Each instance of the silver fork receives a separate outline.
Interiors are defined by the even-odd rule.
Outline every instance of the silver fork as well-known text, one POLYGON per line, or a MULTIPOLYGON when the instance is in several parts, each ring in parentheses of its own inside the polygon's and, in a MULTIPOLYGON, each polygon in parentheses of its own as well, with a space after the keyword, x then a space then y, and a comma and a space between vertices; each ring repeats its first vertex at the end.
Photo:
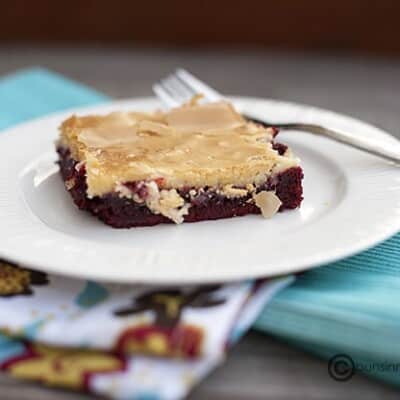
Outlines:
MULTIPOLYGON (((354 135, 315 124, 295 122, 291 123, 277 123, 260 120, 244 114, 243 116, 248 119, 266 126, 272 126, 282 130, 294 130, 307 132, 326 137, 390 161, 400 165, 400 142, 393 149, 393 145, 384 144, 368 138, 354 135)), ((211 102, 225 100, 224 96, 189 72, 183 69, 177 69, 174 73, 169 75, 157 83, 153 85, 153 91, 163 104, 169 108, 177 107, 188 101, 195 95, 202 94, 206 100, 211 102)))

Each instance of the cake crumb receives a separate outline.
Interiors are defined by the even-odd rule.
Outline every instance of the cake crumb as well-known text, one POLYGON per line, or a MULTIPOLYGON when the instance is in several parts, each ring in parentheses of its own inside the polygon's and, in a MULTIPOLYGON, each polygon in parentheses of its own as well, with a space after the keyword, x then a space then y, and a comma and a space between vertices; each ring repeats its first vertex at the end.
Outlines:
POLYGON ((271 191, 267 192, 268 191, 262 191, 252 196, 253 197, 258 208, 259 207, 264 218, 270 218, 277 213, 282 203, 275 193, 271 191))
POLYGON ((161 190, 159 203, 161 207, 165 209, 182 207, 184 204, 184 199, 180 196, 176 190, 177 189, 172 189, 170 190, 161 190))
POLYGON ((230 185, 225 185, 222 190, 222 194, 229 198, 243 197, 247 195, 248 194, 248 190, 241 188, 234 187, 231 183, 230 185))
POLYGON ((118 182, 115 188, 115 191, 118 192, 119 196, 121 197, 125 197, 131 199, 132 197, 132 191, 126 186, 118 182))
POLYGON ((85 162, 86 161, 82 161, 78 162, 75 166, 75 170, 79 172, 80 171, 83 166, 84 168, 85 162))
POLYGON ((65 181, 65 186, 68 191, 70 191, 75 185, 75 179, 73 178, 71 179, 69 179, 65 181))
POLYGON ((184 199, 180 196, 176 189, 166 190, 162 190, 160 191, 157 185, 154 181, 151 181, 146 184, 149 193, 146 199, 146 203, 150 210, 157 214, 161 214, 175 222, 177 224, 181 224, 184 220, 184 216, 188 214, 188 211, 190 207, 190 203, 185 203, 184 199))
POLYGON ((247 183, 246 188, 248 191, 248 192, 253 193, 255 189, 255 188, 253 184, 248 184, 247 183))

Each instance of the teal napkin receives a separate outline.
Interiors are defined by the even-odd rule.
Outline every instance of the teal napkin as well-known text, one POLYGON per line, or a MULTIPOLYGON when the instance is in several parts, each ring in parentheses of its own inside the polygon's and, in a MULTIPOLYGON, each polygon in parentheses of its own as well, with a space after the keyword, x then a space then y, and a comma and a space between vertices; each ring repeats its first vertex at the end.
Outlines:
POLYGON ((298 277, 292 285, 276 295, 265 311, 261 313, 254 327, 260 330, 282 338, 315 354, 329 359, 339 354, 345 354, 353 360, 356 370, 400 386, 400 233, 385 242, 369 250, 349 258, 307 272, 298 277))
POLYGON ((97 104, 109 100, 106 96, 55 73, 39 68, 28 69, 0 79, 0 130, 24 121, 51 113, 74 107, 97 104))
MULTIPOLYGON (((297 279, 294 284, 280 292, 260 315, 254 328, 279 337, 324 358, 330 358, 341 353, 350 358, 357 370, 400 386, 400 344, 399 340, 400 308, 400 234, 374 248, 349 258, 302 274, 297 279)), ((72 107, 96 104, 107 101, 107 97, 61 76, 42 69, 37 68, 23 71, 0 80, 0 129, 39 116, 72 107)))

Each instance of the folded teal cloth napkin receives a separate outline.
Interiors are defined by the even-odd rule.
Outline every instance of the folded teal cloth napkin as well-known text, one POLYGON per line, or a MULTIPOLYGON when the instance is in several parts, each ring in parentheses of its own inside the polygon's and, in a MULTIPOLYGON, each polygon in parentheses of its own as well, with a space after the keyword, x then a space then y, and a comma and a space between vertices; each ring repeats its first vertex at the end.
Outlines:
POLYGON ((12 125, 51 113, 74 107, 96 104, 110 100, 106 96, 55 73, 39 68, 31 68, 5 77, 0 80, 0 130, 12 125))
POLYGON ((360 371, 400 386, 400 233, 385 242, 369 250, 349 258, 307 272, 298 277, 292 285, 276 295, 265 311, 261 313, 254 327, 265 332, 271 333, 318 355, 329 359, 338 354, 345 354, 354 361, 356 369, 360 371))
MULTIPOLYGON (((341 353, 351 358, 355 365, 356 369, 391 383, 400 385, 400 348, 399 341, 400 309, 400 236, 399 234, 379 246, 347 259, 301 274, 291 286, 281 291, 260 315, 254 327, 259 330, 272 334, 325 358, 330 358, 341 353)), ((71 107, 90 105, 106 101, 107 97, 61 76, 42 69, 31 69, 0 80, 0 99, 8 99, 1 102, 0 113, 0 129, 31 118, 71 107)))

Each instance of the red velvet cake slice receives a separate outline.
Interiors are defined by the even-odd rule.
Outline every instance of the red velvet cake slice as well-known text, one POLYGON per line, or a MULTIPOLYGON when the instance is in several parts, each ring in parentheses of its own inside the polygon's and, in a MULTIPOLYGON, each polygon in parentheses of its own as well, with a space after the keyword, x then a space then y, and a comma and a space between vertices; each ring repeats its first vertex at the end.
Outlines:
POLYGON ((170 222, 181 223, 261 213, 266 219, 281 210, 298 208, 302 200, 302 182, 303 174, 298 160, 285 145, 275 143, 276 130, 246 120, 227 102, 203 104, 194 102, 167 112, 144 113, 134 112, 121 112, 100 116, 71 117, 60 126, 61 135, 57 145, 61 173, 66 188, 79 208, 90 212, 109 225, 120 228, 151 225, 170 222))

